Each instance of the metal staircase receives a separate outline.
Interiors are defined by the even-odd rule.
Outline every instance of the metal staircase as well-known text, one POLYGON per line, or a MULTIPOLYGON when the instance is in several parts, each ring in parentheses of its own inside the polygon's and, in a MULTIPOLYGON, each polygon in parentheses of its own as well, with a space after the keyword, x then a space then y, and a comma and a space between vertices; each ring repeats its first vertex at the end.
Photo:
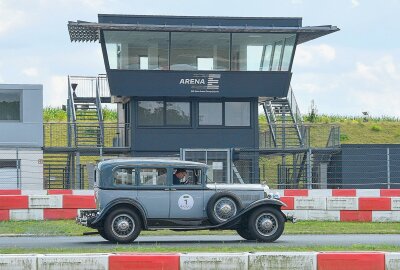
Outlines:
POLYGON ((305 147, 305 140, 306 134, 301 115, 291 87, 289 89, 288 96, 284 98, 277 98, 263 102, 262 104, 267 121, 272 141, 272 145, 269 147, 276 148, 294 148, 305 147))
POLYGON ((108 99, 105 101, 109 102, 109 97, 101 97, 101 93, 100 88, 103 87, 102 77, 87 77, 83 78, 79 77, 68 77, 69 94, 68 95, 68 119, 71 124, 70 136, 71 138, 71 145, 73 144, 77 147, 100 147, 104 145, 104 122, 102 110, 102 99, 108 99), (75 139, 72 141, 72 136, 75 139))
POLYGON ((44 154, 44 163, 43 167, 44 175, 44 189, 67 189, 71 188, 70 177, 73 172, 73 157, 71 154, 44 154))

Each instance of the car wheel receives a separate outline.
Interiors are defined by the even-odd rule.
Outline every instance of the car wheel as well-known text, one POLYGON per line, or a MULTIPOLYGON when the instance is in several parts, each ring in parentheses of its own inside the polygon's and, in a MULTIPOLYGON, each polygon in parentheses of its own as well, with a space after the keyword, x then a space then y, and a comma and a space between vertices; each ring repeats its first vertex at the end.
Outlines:
POLYGON ((213 195, 210 199, 207 205, 207 214, 210 221, 214 224, 219 224, 224 222, 236 215, 242 208, 242 204, 241 206, 240 200, 236 195, 228 192, 220 192, 213 195))
POLYGON ((265 208, 259 208, 253 211, 250 215, 248 222, 248 229, 251 235, 257 240, 263 242, 272 242, 276 240, 280 237, 284 230, 285 220, 281 212, 277 209, 270 207, 265 208))
POLYGON ((239 228, 238 230, 237 228, 237 233, 243 238, 247 240, 255 240, 254 236, 252 236, 249 230, 247 229, 249 228, 239 228))
POLYGON ((109 214, 105 220, 104 229, 105 235, 109 241, 120 243, 129 243, 135 240, 138 236, 141 230, 141 222, 140 218, 137 213, 129 209, 125 208, 120 208, 113 211, 109 214))

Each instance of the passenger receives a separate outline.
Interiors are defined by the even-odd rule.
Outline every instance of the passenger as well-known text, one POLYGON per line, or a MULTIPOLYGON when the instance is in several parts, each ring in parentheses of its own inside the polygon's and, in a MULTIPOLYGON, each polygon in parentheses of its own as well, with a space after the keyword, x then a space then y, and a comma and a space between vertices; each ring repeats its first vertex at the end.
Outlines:
POLYGON ((176 185, 185 184, 185 182, 182 182, 180 181, 186 177, 186 170, 181 168, 177 168, 173 176, 173 184, 176 185))

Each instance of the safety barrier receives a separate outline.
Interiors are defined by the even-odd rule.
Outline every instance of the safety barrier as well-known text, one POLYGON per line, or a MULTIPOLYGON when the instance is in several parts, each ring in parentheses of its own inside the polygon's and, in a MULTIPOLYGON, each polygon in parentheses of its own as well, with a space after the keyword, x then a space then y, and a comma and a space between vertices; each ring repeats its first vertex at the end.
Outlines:
POLYGON ((107 270, 140 269, 188 270, 201 269, 230 269, 253 270, 263 269, 300 270, 304 269, 333 270, 398 270, 400 265, 400 253, 388 252, 257 252, 255 253, 153 253, 148 253, 78 254, 15 254, 0 255, 0 261, 1 269, 32 269, 41 270, 46 269, 77 270, 90 269, 107 270))
MULTIPOLYGON (((400 222, 400 195, 397 190, 358 190, 282 190, 278 191, 282 195, 281 200, 288 206, 281 209, 287 214, 293 215, 299 220, 353 221, 378 222, 400 222)), ((95 209, 96 206, 94 201, 93 190, 0 190, 0 220, 41 220, 74 219, 82 209, 95 209)))

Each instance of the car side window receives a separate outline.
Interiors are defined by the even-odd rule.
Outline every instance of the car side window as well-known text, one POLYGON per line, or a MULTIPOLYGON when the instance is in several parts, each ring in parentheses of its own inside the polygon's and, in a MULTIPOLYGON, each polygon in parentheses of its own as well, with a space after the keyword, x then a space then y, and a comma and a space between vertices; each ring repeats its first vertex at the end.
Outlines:
POLYGON ((139 185, 146 186, 166 185, 167 183, 167 169, 165 168, 141 168, 139 172, 140 177, 139 178, 139 185))
POLYGON ((113 175, 114 181, 113 179, 114 185, 135 185, 135 169, 133 168, 119 168, 114 171, 113 175))
POLYGON ((202 184, 201 179, 201 170, 199 169, 190 169, 174 168, 173 173, 173 185, 200 185, 202 184))

